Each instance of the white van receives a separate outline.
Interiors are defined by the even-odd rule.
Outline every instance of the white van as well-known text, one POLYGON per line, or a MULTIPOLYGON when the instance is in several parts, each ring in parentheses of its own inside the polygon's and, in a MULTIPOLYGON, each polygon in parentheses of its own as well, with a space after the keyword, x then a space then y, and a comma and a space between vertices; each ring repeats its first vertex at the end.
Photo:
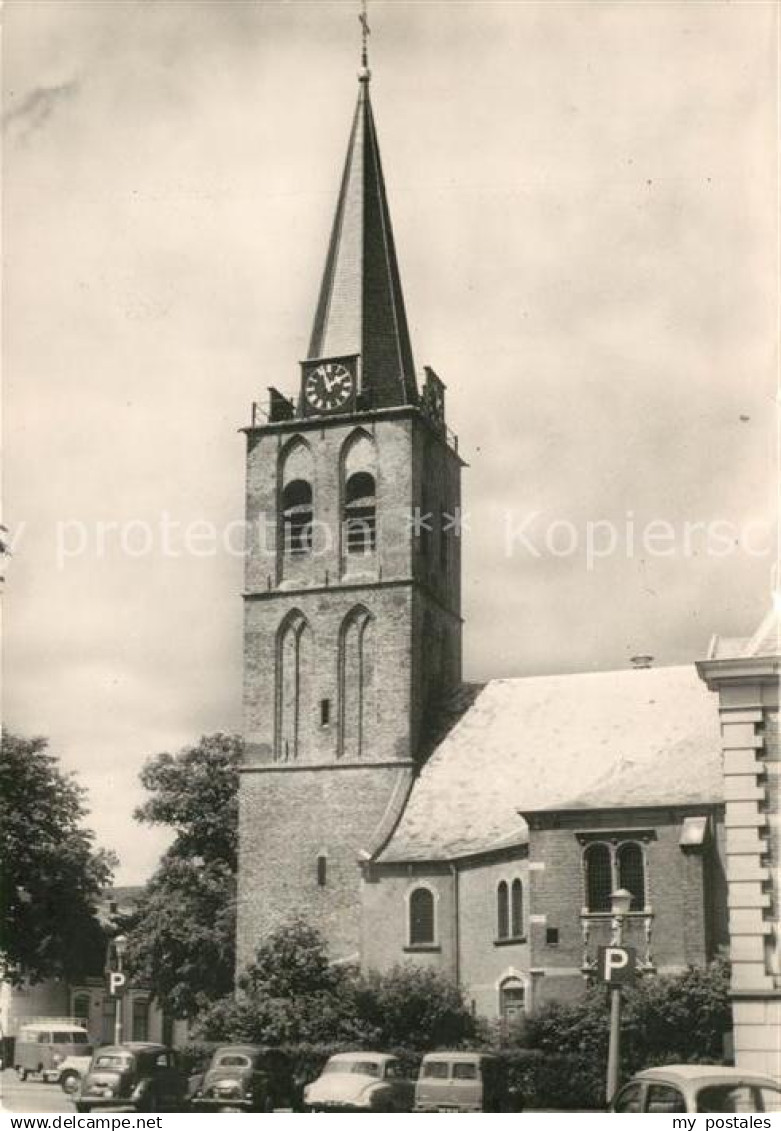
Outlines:
POLYGON ((29 1074, 38 1074, 46 1081, 59 1079, 61 1062, 67 1057, 75 1055, 88 1056, 93 1052, 87 1029, 72 1023, 46 1019, 24 1025, 20 1030, 14 1045, 14 1065, 20 1080, 24 1081, 29 1074))

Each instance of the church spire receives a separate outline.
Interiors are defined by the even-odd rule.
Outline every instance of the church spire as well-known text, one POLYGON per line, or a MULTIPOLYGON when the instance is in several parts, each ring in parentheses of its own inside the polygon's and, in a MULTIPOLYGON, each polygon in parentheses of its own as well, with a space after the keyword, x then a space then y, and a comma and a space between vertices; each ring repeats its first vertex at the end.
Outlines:
POLYGON ((371 74, 368 67, 367 37, 369 33, 365 10, 361 14, 362 36, 362 64, 359 73, 359 95, 351 130, 347 154, 308 353, 308 359, 359 355, 361 403, 368 409, 418 403, 413 358, 369 90, 371 74))

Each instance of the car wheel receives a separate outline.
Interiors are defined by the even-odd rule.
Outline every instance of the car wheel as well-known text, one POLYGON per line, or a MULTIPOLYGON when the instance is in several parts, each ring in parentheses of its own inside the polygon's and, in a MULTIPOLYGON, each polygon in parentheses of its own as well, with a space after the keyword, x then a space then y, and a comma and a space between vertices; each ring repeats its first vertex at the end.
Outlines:
POLYGON ((67 1094, 71 1095, 78 1091, 79 1083, 79 1075, 76 1071, 69 1070, 62 1074, 60 1081, 61 1089, 67 1094))
POLYGON ((24 1068, 20 1066, 17 1066, 16 1069, 17 1074, 20 1081, 23 1082, 27 1079, 28 1075, 28 1071, 24 1068))
POLYGON ((75 1103, 76 1111, 79 1113, 91 1113, 91 1106, 88 1104, 77 1102, 75 1103))

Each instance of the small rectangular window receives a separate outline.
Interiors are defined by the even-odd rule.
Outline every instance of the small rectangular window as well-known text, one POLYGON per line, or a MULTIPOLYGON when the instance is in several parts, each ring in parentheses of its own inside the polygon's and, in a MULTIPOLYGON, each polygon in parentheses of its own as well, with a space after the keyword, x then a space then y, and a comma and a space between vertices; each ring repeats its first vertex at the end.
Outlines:
POLYGON ((317 880, 318 886, 324 887, 326 885, 327 877, 327 857, 324 855, 319 855, 317 859, 317 880))
POLYGON ((546 928, 546 945, 551 946, 557 946, 559 943, 559 928, 546 928))
POLYGON ((478 1079, 478 1069, 476 1064, 470 1063, 454 1063, 452 1073, 454 1079, 478 1079))
POLYGON ((330 723, 330 699, 324 697, 320 702, 320 722, 321 726, 328 726, 330 723))

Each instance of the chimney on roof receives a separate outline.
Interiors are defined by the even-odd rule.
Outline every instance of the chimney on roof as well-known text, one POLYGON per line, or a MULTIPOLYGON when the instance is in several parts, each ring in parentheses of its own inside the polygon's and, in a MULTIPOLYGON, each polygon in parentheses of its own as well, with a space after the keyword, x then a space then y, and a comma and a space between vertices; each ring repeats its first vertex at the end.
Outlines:
POLYGON ((631 657, 630 661, 631 665, 634 669, 648 669, 652 667, 654 658, 652 655, 642 654, 631 657))

